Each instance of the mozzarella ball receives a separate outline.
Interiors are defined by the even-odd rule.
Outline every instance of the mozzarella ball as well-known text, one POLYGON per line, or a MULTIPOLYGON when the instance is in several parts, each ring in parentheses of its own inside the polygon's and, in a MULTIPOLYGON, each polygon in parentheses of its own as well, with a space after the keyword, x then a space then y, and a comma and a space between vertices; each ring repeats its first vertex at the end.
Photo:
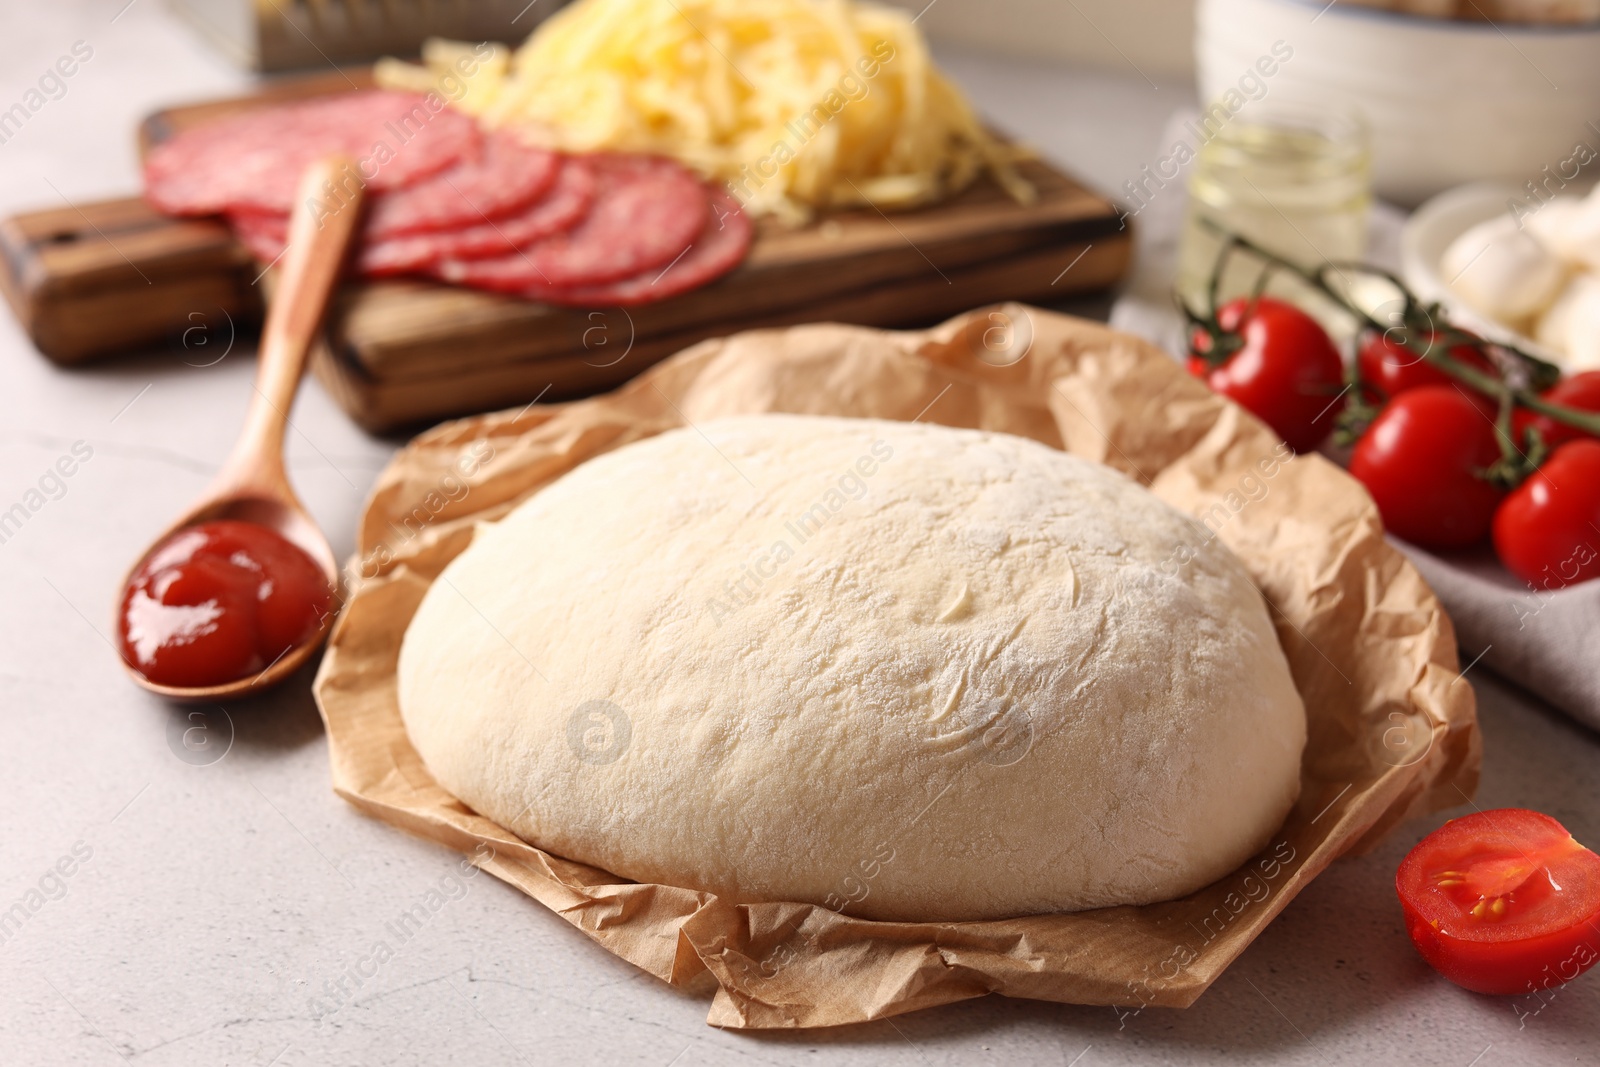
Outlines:
POLYGON ((1467 230, 1450 245, 1440 261, 1440 271, 1452 290, 1477 312, 1507 325, 1520 326, 1547 308, 1557 296, 1568 273, 1559 259, 1509 214, 1500 214, 1467 230))

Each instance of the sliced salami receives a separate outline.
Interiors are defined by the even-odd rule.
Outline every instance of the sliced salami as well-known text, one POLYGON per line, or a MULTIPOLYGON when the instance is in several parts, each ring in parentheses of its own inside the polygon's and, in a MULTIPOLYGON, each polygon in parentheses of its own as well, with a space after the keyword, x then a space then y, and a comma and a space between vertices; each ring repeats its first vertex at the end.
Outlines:
POLYGON ((709 215, 700 234, 686 252, 664 269, 654 268, 628 278, 601 285, 581 287, 530 286, 521 295, 533 299, 570 306, 587 307, 630 306, 658 301, 705 285, 731 270, 741 262, 752 240, 753 226, 737 200, 723 190, 711 190, 709 215))
POLYGON ((490 134, 477 159, 464 159, 449 168, 414 184, 384 193, 371 202, 365 233, 370 240, 471 226, 520 210, 542 197, 552 187, 560 167, 560 156, 551 151, 526 146, 508 134, 490 134))
MULTIPOLYGON (((517 213, 474 226, 373 240, 367 231, 355 263, 359 273, 374 277, 424 271, 445 258, 468 259, 502 254, 570 228, 585 217, 596 193, 597 179, 594 169, 580 159, 569 157, 561 162, 555 183, 545 195, 517 213)), ((236 211, 228 216, 232 227, 254 256, 270 261, 280 253, 287 238, 288 219, 286 215, 236 211)))
POLYGON ((251 255, 264 264, 275 262, 283 253, 286 241, 284 220, 282 216, 253 213, 230 214, 229 223, 235 234, 251 255))
POLYGON ((153 147, 144 165, 147 199, 161 211, 186 216, 237 210, 288 213, 302 173, 312 161, 334 153, 349 155, 371 190, 402 189, 479 154, 483 141, 473 118, 447 107, 438 96, 373 90, 262 109, 187 130, 153 147))
POLYGON ((588 213, 595 196, 597 179, 593 168, 570 156, 561 163, 555 182, 545 195, 516 213, 464 228, 367 241, 359 255, 358 266, 363 273, 374 276, 421 271, 446 259, 472 259, 502 254, 572 228, 588 213))
POLYGON ((574 228, 503 256, 473 260, 449 259, 432 268, 444 280, 515 294, 534 286, 591 286, 619 280, 671 262, 694 241, 707 219, 707 195, 701 183, 682 166, 669 160, 638 156, 593 156, 600 178, 600 188, 587 217, 574 228))

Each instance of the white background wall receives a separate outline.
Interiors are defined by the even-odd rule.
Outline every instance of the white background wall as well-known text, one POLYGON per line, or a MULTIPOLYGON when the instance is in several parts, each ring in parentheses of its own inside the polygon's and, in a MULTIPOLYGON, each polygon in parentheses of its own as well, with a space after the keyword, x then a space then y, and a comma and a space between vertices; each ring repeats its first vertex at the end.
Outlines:
POLYGON ((994 53, 1086 63, 1110 69, 1122 68, 1160 83, 1162 76, 1187 75, 1193 70, 1192 49, 1194 0, 933 0, 887 0, 897 6, 924 12, 918 22, 935 41, 994 53))

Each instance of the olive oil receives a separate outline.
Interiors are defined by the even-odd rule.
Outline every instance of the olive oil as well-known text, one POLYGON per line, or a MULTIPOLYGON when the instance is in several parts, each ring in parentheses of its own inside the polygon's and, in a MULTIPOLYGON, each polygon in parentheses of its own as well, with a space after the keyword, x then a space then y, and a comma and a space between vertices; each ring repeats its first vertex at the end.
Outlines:
MULTIPOLYGON (((1365 127, 1359 120, 1306 112, 1262 111, 1238 118, 1221 128, 1199 148, 1189 183, 1190 203, 1180 250, 1178 293, 1193 307, 1204 308, 1209 282, 1224 238, 1202 223, 1205 219, 1304 266, 1315 267, 1326 261, 1359 261, 1365 250, 1371 186, 1370 158, 1365 127)), ((1224 299, 1250 292, 1259 276, 1259 263, 1237 253, 1220 281, 1219 296, 1224 299)))

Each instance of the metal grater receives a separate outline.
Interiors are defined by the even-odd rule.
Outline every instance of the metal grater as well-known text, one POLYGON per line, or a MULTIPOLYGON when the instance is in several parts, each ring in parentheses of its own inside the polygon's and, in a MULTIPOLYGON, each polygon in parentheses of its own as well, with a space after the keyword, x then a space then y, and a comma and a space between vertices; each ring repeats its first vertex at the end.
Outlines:
POLYGON ((542 19, 562 5, 563 0, 272 0, 169 0, 169 6, 238 64, 260 71, 278 71, 368 61, 387 55, 411 56, 417 54, 424 39, 434 36, 470 41, 521 42, 542 19))

